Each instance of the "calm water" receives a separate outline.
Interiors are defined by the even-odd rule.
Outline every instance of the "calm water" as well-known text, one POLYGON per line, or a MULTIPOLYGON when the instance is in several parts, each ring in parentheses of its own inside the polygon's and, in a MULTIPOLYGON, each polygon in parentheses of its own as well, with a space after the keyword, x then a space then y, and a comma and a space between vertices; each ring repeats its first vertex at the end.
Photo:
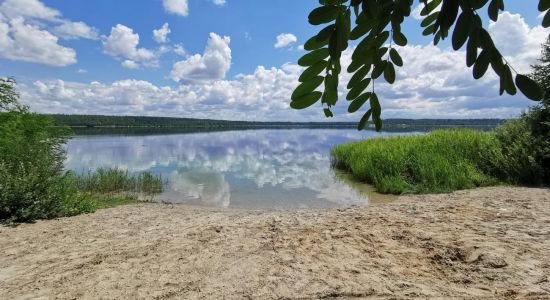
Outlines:
POLYGON ((330 149, 334 145, 349 141, 399 133, 378 133, 370 131, 359 132, 351 129, 291 129, 287 130, 256 130, 135 136, 100 135, 96 136, 76 136, 67 143, 67 168, 81 173, 101 167, 117 167, 131 172, 150 171, 163 176, 167 181, 166 191, 154 199, 160 201, 229 208, 277 209, 300 208, 318 208, 368 204, 370 202, 388 201, 388 197, 374 193, 369 186, 348 181, 346 174, 338 174, 330 168, 330 149))

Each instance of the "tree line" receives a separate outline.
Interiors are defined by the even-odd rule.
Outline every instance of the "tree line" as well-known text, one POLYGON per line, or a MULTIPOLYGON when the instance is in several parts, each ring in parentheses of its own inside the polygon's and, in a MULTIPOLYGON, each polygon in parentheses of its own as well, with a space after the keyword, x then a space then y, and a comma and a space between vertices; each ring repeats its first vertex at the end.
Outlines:
MULTIPOLYGON (((135 116, 117 116, 95 115, 76 115, 54 114, 49 116, 54 119, 54 124, 58 126, 81 127, 160 127, 207 128, 222 128, 227 127, 232 128, 236 127, 251 128, 259 127, 263 128, 276 127, 307 127, 332 128, 330 127, 349 128, 357 126, 354 122, 267 122, 245 121, 237 121, 206 119, 183 118, 161 117, 135 116)), ((500 124, 505 120, 499 119, 387 119, 385 122, 386 126, 495 126, 500 124)))

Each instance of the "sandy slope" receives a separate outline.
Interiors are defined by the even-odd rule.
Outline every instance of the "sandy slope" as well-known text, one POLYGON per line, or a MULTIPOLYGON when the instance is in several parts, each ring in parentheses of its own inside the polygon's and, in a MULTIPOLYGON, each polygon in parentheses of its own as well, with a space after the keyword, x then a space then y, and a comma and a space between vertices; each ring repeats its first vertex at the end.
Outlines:
POLYGON ((131 298, 252 298, 293 298, 372 297, 391 298, 423 297, 520 298, 550 299, 550 190, 519 188, 498 187, 456 192, 452 194, 402 197, 395 203, 339 210, 288 212, 266 212, 232 211, 154 204, 146 204, 103 210, 94 214, 22 225, 15 228, 0 227, 0 299, 31 298, 109 298, 114 299, 131 298))

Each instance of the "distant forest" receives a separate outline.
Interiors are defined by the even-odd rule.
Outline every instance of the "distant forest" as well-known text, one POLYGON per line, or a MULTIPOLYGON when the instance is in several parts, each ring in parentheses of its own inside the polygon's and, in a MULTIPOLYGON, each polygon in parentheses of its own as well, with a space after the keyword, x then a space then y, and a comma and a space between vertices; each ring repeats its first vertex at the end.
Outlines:
MULTIPOLYGON (((79 115, 74 115, 54 114, 49 116, 53 117, 56 125, 60 126, 81 127, 95 128, 96 127, 117 127, 148 128, 259 128, 291 128, 295 127, 310 128, 356 128, 357 124, 354 122, 264 122, 242 121, 234 121, 207 119, 180 118, 160 117, 132 116, 79 115)), ((505 120, 499 119, 385 119, 383 127, 388 128, 418 126, 447 126, 456 127, 463 126, 467 127, 474 126, 495 126, 500 124, 505 120)))

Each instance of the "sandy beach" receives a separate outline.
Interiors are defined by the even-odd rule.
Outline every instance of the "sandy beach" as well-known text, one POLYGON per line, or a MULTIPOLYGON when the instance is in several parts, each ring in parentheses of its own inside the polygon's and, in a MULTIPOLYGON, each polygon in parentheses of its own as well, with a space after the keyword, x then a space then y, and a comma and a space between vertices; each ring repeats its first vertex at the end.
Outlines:
POLYGON ((260 211, 226 210, 162 204, 139 204, 101 210, 93 214, 0 228, 0 299, 252 299, 367 298, 446 298, 550 299, 550 189, 493 187, 435 195, 403 196, 393 203, 343 209, 288 211, 260 211))

